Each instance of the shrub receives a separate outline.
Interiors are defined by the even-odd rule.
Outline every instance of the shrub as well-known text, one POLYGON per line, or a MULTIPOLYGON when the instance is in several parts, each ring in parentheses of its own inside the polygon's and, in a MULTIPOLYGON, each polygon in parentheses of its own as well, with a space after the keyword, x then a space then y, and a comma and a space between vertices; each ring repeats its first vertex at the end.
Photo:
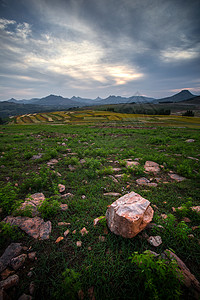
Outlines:
POLYGON ((41 205, 38 209, 38 210, 41 214, 42 217, 47 219, 55 216, 59 210, 60 209, 60 205, 58 201, 53 199, 52 200, 52 196, 51 198, 48 199, 48 198, 43 201, 41 205))
POLYGON ((6 186, 2 187, 0 190, 0 205, 3 210, 6 214, 9 214, 12 210, 15 203, 17 197, 17 193, 16 188, 13 187, 11 183, 7 183, 6 186))
POLYGON ((151 293, 152 299, 160 300, 161 299, 180 299, 181 293, 181 285, 178 277, 177 270, 177 264, 175 260, 173 260, 170 262, 160 258, 156 259, 148 250, 142 254, 138 254, 138 252, 134 252, 130 258, 132 263, 136 263, 138 270, 138 275, 144 283, 145 289, 151 293))

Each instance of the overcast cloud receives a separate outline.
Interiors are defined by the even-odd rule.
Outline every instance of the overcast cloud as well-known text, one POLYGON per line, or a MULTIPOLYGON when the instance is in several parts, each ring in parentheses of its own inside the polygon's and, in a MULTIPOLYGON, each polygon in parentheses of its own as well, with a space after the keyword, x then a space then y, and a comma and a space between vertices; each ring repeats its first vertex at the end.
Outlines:
POLYGON ((49 94, 55 94, 67 97, 77 96, 94 98, 98 96, 105 97, 111 94, 127 96, 133 96, 138 90, 141 94, 158 98, 170 95, 183 89, 188 89, 195 94, 200 94, 200 21, 199 17, 200 5, 200 0, 171 0, 97 0, 0 0, 0 100, 5 100, 12 97, 19 99, 45 96, 49 94))

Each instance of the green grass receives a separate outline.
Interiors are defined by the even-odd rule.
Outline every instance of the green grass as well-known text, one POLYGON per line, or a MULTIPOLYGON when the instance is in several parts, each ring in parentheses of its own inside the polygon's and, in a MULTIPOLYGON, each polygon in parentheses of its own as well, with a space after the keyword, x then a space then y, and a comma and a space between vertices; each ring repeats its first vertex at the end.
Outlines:
MULTIPOLYGON (((113 120, 103 123, 75 125, 71 123, 57 125, 52 122, 48 124, 5 125, 0 127, 0 136, 1 140, 0 149, 0 196, 1 220, 13 211, 28 195, 38 192, 43 192, 47 200, 41 208, 41 212, 45 220, 52 220, 52 232, 49 241, 36 241, 24 234, 19 230, 0 223, 1 255, 10 242, 21 242, 37 252, 37 261, 26 266, 25 270, 19 270, 20 282, 16 290, 16 299, 23 293, 28 293, 28 287, 31 281, 35 281, 36 289, 34 295, 35 299, 61 299, 67 295, 77 300, 77 289, 83 290, 85 299, 89 299, 89 291, 93 286, 96 299, 152 299, 148 289, 145 289, 143 275, 137 265, 129 259, 135 251, 141 254, 146 250, 152 250, 161 253, 166 249, 173 249, 178 256, 184 261, 194 275, 200 280, 199 270, 200 264, 200 229, 192 230, 193 226, 199 225, 200 215, 191 210, 191 206, 200 205, 200 149, 199 130, 191 127, 185 128, 180 128, 174 122, 167 126, 169 120, 164 121, 164 127, 157 124, 152 116, 154 124, 133 121, 113 120), (144 231, 149 235, 161 235, 163 243, 156 249, 138 235, 132 239, 125 239, 110 232, 107 228, 104 220, 94 228, 93 220, 100 216, 104 216, 107 208, 117 198, 103 195, 108 192, 117 192, 123 195, 131 191, 135 191, 156 205, 153 222, 161 225, 166 229, 156 228, 144 231), (156 177, 161 177, 161 181, 156 188, 136 185, 136 179, 141 177, 152 178, 155 183, 153 174, 146 174, 143 167, 146 160, 152 160, 164 166, 156 177), (58 183, 66 185, 66 193, 73 193, 73 197, 62 199, 58 193, 58 183), (172 171, 186 177, 185 181, 177 183, 170 179, 168 172, 172 171), (126 162, 129 158, 134 159, 139 158, 140 166, 133 168, 126 168, 126 162), (70 231, 66 238, 56 245, 55 240, 68 229, 70 231), (68 210, 62 211, 58 209, 60 203, 68 203, 68 210), (47 164, 51 158, 55 158, 59 161, 50 168, 47 164), (42 158, 33 161, 32 156, 42 152, 42 158), (27 277, 30 267, 34 267, 32 279, 27 277), (122 178, 117 178, 118 182, 114 182, 112 177, 116 174, 122 174, 122 178), (79 232, 85 226, 89 233, 83 236, 79 232), (171 207, 183 206, 183 210, 174 212, 171 207), (62 221, 72 224, 68 226, 57 226, 62 221), (186 224, 182 217, 187 217, 192 221, 186 224), (77 248, 76 241, 82 241, 82 246, 77 248), (187 143, 186 139, 195 139, 194 143, 187 143), (112 168, 121 168, 120 172, 115 173, 112 168), (160 214, 165 214, 169 217, 163 220, 160 214), (105 236, 105 242, 100 241, 99 236, 105 236), (69 165, 73 166, 76 170, 70 172, 69 165), (192 233, 194 238, 187 237, 192 233), (72 156, 68 153, 77 153, 72 156), (86 161, 81 163, 81 158, 86 161), (162 181, 168 181, 167 185, 162 181)), ((182 293, 181 299, 188 299, 188 292, 181 287, 182 293)), ((79 117, 77 112, 76 120, 85 118, 86 112, 81 112, 79 117)), ((166 292, 171 298, 170 289, 166 285, 166 292)), ((96 118, 100 118, 100 112, 96 112, 96 118)), ((55 113, 54 120, 59 115, 59 111, 55 113)), ((54 114, 48 113, 49 118, 54 114)), ((66 117, 62 111, 62 118, 66 117)))

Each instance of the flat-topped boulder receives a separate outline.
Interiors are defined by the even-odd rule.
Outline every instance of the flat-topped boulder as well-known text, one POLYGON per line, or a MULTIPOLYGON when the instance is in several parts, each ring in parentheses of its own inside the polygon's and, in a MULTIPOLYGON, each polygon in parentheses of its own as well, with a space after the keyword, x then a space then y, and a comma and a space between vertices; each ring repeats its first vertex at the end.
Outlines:
POLYGON ((151 221, 153 217, 154 212, 151 206, 149 201, 138 194, 134 192, 125 195, 120 198, 108 206, 106 213, 106 218, 109 229, 114 233, 122 236, 126 238, 131 238, 135 236, 145 228, 151 221))
POLYGON ((11 216, 7 216, 3 221, 12 225, 14 225, 18 226, 21 230, 25 231, 28 235, 36 239, 44 240, 49 239, 49 235, 51 232, 51 222, 49 221, 45 222, 42 218, 38 217, 31 218, 27 217, 20 217, 22 216, 15 217, 11 216))

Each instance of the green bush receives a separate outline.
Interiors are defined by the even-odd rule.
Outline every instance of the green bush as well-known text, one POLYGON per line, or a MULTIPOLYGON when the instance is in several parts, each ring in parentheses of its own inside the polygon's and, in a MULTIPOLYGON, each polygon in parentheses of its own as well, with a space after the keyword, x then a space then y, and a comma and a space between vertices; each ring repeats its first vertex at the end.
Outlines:
POLYGON ((169 262, 165 260, 160 258, 156 258, 147 250, 142 254, 138 254, 138 252, 134 252, 130 258, 132 263, 136 263, 138 270, 138 276, 144 283, 145 288, 151 295, 151 299, 157 299, 155 300, 166 299, 180 299, 181 293, 180 275, 178 278, 177 270, 178 266, 177 265, 177 261, 173 260, 169 262))
POLYGON ((13 205, 14 207, 17 197, 17 191, 15 187, 14 188, 10 182, 3 187, 1 187, 0 192, 0 206, 3 210, 4 213, 9 214, 13 209, 13 205))
POLYGON ((50 198, 48 200, 48 198, 43 201, 41 205, 38 209, 39 213, 40 212, 42 217, 47 219, 50 218, 54 217, 58 212, 60 209, 60 203, 56 200, 52 199, 52 197, 50 198))

